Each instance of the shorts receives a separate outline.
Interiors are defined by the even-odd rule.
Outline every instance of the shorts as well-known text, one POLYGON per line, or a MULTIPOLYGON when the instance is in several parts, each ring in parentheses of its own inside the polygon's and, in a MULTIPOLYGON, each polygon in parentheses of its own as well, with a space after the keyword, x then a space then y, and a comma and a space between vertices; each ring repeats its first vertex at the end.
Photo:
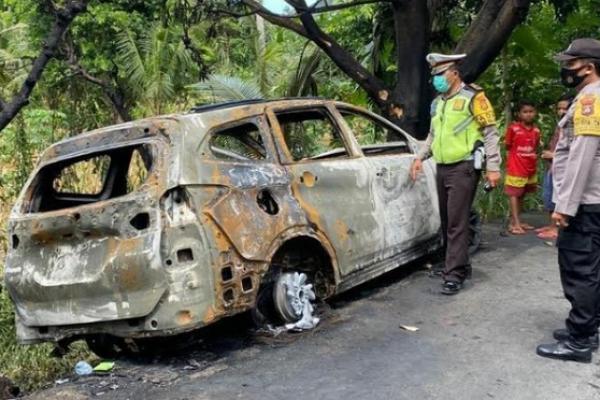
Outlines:
POLYGON ((553 180, 551 170, 545 172, 544 176, 543 187, 543 199, 544 207, 547 212, 553 212, 555 208, 555 203, 552 202, 553 188, 553 180))
POLYGON ((534 193, 537 189, 537 175, 533 175, 528 177, 522 177, 512 176, 507 174, 505 181, 505 192, 508 196, 521 197, 528 193, 534 193))

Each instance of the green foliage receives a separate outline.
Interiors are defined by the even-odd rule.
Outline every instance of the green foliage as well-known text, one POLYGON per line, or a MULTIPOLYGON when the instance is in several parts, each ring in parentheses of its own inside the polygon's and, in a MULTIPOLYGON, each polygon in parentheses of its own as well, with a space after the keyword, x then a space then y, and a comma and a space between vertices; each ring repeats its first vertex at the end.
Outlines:
POLYGON ((199 95, 200 99, 205 102, 211 102, 230 101, 250 99, 259 99, 263 97, 259 87, 255 83, 243 80, 239 78, 235 77, 220 75, 211 75, 204 81, 194 84, 188 86, 189 89, 199 95))
POLYGON ((13 307, 6 291, 1 291, 0 296, 0 362, 2 366, 0 371, 20 386, 21 390, 26 391, 38 389, 43 385, 52 383, 54 380, 71 372, 76 362, 80 360, 86 360, 93 363, 98 359, 89 352, 83 343, 75 343, 68 355, 63 358, 54 358, 49 356, 53 346, 47 344, 28 346, 24 346, 16 344, 13 307))
POLYGON ((165 105, 175 101, 186 85, 191 82, 196 75, 196 67, 189 51, 181 40, 182 35, 181 31, 175 28, 165 28, 155 23, 148 31, 139 34, 137 39, 131 30, 125 29, 117 34, 117 47, 116 62, 123 72, 128 88, 139 100, 141 107, 146 107, 151 114, 161 114, 165 109, 165 105))

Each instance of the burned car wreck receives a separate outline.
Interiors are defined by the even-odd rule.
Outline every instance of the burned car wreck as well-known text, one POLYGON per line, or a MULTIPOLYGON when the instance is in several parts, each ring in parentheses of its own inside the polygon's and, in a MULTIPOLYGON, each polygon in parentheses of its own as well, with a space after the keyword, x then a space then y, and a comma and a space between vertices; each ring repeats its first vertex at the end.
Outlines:
POLYGON ((5 285, 16 308, 17 337, 20 343, 61 342, 84 338, 96 353, 124 338, 130 340, 172 335, 206 326, 224 317, 253 309, 258 318, 285 323, 301 320, 313 295, 322 300, 440 248, 439 220, 432 162, 426 162, 425 173, 414 183, 409 177, 409 169, 419 142, 374 113, 343 103, 316 99, 285 99, 272 101, 248 101, 200 107, 186 114, 155 117, 96 130, 59 142, 46 150, 22 191, 9 220, 9 250, 6 261, 5 285))

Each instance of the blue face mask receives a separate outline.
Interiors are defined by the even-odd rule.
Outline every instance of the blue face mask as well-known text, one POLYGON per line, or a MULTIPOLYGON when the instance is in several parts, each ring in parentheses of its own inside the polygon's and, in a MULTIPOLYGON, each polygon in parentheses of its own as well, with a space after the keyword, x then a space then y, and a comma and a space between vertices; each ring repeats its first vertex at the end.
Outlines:
POLYGON ((444 93, 448 92, 450 88, 450 85, 446 77, 442 75, 435 75, 433 78, 433 85, 436 91, 443 94, 444 93))

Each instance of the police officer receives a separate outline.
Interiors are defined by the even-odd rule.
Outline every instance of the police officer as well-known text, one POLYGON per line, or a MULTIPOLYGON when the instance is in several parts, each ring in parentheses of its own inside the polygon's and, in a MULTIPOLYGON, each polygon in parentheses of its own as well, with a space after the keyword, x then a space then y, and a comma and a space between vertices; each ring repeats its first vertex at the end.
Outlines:
POLYGON ((561 65, 561 79, 564 85, 577 89, 577 95, 565 116, 558 125, 561 130, 553 165, 555 210, 551 218, 560 229, 557 245, 561 280, 565 296, 572 305, 566 323, 566 329, 555 330, 554 335, 558 342, 550 344, 542 344, 537 347, 537 354, 544 357, 585 362, 591 362, 592 351, 598 348, 598 333, 600 305, 600 41, 592 39, 577 39, 564 51, 555 57, 561 65))
POLYGON ((414 181, 422 170, 422 161, 432 154, 437 166, 437 187, 441 220, 445 249, 442 294, 452 295, 459 292, 465 279, 470 275, 471 268, 468 251, 469 243, 469 216, 480 175, 474 164, 474 151, 483 143, 487 157, 487 169, 486 178, 492 187, 496 186, 500 179, 500 170, 501 158, 498 145, 499 138, 493 108, 480 87, 464 84, 458 69, 458 62, 466 57, 466 54, 448 55, 432 53, 427 56, 427 60, 431 67, 434 88, 439 94, 431 104, 431 129, 424 146, 417 156, 411 168, 411 174, 414 181))

